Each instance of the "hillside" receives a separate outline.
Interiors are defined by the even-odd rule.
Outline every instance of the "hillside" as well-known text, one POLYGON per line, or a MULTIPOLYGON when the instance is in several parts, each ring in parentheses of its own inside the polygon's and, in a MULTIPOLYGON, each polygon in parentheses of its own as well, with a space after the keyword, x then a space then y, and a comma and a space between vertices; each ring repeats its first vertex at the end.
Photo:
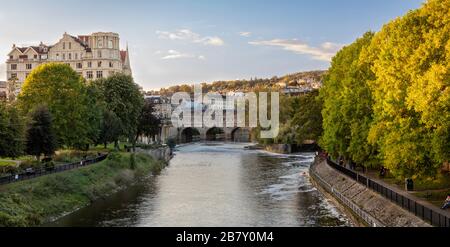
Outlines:
MULTIPOLYGON (((322 78, 327 71, 309 71, 307 72, 301 72, 287 75, 280 77, 274 77, 267 79, 253 78, 249 80, 241 80, 219 81, 208 83, 202 83, 204 93, 211 92, 218 92, 222 93, 233 92, 241 92, 256 91, 264 89, 280 90, 289 87, 308 89, 316 89, 322 86, 322 78)), ((167 88, 163 88, 159 91, 151 91, 146 94, 159 94, 165 96, 169 96, 176 92, 193 92, 192 88, 193 84, 183 84, 179 85, 173 86, 167 88)))

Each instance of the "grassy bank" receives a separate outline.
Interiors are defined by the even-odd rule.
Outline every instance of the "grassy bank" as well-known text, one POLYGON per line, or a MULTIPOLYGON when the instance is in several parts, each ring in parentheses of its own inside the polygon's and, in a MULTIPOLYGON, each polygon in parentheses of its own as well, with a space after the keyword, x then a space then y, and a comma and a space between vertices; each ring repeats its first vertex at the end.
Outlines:
POLYGON ((71 171, 45 176, 31 180, 25 181, 3 186, 0 186, 0 226, 36 226, 49 221, 64 214, 85 206, 98 199, 103 198, 121 189, 152 172, 156 173, 162 170, 164 166, 162 162, 153 160, 151 157, 143 154, 136 154, 134 165, 131 165, 130 153, 111 153, 107 159, 101 163, 71 171))

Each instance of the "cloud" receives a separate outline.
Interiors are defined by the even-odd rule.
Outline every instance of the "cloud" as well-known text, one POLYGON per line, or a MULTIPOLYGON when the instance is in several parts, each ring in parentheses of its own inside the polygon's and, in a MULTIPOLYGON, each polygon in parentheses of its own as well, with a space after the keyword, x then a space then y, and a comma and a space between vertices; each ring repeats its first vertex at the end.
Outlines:
POLYGON ((207 36, 203 37, 200 35, 188 29, 179 29, 174 32, 162 31, 156 31, 156 33, 160 39, 179 40, 184 40, 189 41, 195 43, 200 43, 205 45, 218 46, 222 46, 226 43, 219 37, 215 36, 207 36))
POLYGON ((239 35, 243 37, 249 37, 253 34, 250 32, 239 32, 239 35))
POLYGON ((297 54, 309 55, 316 60, 327 61, 331 61, 332 58, 336 53, 343 45, 336 44, 331 42, 326 42, 320 45, 320 47, 314 47, 307 44, 296 39, 287 40, 285 39, 272 39, 274 40, 258 41, 253 41, 248 43, 252 45, 267 46, 281 47, 285 50, 293 52, 297 54))
POLYGON ((183 53, 175 50, 169 50, 165 53, 159 51, 156 53, 161 54, 163 54, 163 56, 161 59, 166 60, 174 59, 189 58, 193 58, 201 60, 206 60, 206 57, 202 55, 199 55, 199 56, 187 53, 183 53))

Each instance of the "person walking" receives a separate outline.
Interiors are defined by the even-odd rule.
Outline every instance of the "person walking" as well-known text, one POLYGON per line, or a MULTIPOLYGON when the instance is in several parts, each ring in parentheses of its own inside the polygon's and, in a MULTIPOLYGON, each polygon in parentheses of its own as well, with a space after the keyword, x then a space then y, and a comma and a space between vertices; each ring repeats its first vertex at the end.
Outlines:
POLYGON ((445 210, 449 208, 450 208, 450 194, 448 194, 443 206, 442 207, 443 210, 445 210))

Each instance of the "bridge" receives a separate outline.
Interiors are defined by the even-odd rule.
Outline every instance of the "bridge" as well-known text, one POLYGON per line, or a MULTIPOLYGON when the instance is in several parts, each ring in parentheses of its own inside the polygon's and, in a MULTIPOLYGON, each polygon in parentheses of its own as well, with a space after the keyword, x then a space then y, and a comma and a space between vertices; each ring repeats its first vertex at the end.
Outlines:
MULTIPOLYGON (((237 119, 237 111, 234 111, 234 119, 226 119, 226 106, 224 105, 219 107, 218 109, 223 111, 223 126, 227 127, 181 127, 181 128, 173 126, 170 119, 174 106, 170 103, 168 99, 165 99, 160 96, 149 96, 145 99, 150 101, 155 104, 157 115, 162 120, 160 132, 155 141, 165 142, 169 139, 173 139, 178 143, 186 143, 198 141, 221 141, 244 142, 249 142, 252 140, 251 133, 252 127, 238 127, 236 124, 235 119, 237 119)), ((186 107, 191 110, 193 102, 191 102, 186 107)), ((194 116, 192 113, 191 118, 191 123, 194 123, 194 116)), ((148 139, 144 138, 143 137, 142 142, 148 142, 148 139)), ((206 109, 205 105, 203 105, 203 114, 206 109)))
POLYGON ((224 128, 217 127, 207 128, 197 128, 193 127, 179 128, 170 127, 168 131, 169 135, 166 137, 175 139, 179 143, 186 143, 205 140, 206 141, 221 141, 244 142, 251 142, 251 128, 246 128, 236 127, 232 128, 228 127, 224 128))

